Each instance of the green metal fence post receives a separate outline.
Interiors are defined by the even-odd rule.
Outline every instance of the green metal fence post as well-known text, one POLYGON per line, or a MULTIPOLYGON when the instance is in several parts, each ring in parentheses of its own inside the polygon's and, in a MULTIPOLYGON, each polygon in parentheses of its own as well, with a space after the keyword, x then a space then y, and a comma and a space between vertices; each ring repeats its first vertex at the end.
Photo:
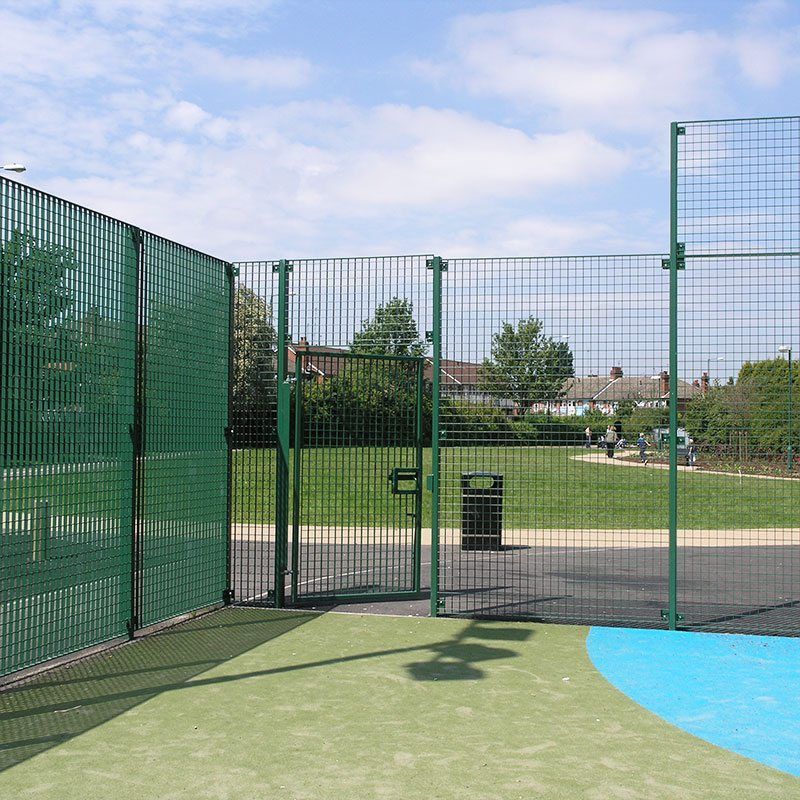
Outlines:
POLYGON ((677 557, 678 491, 677 457, 678 403, 678 269, 683 266, 683 249, 678 240, 678 136, 684 132, 676 123, 672 123, 670 135, 670 205, 669 314, 669 421, 670 431, 669 454, 669 591, 668 623, 670 631, 676 629, 678 620, 677 605, 677 577, 678 561, 677 557))
POLYGON ((419 483, 415 498, 414 515, 414 545, 413 549, 414 569, 414 592, 420 592, 421 586, 421 536, 422 514, 422 490, 423 450, 424 446, 423 435, 424 369, 424 359, 420 359, 416 365, 416 409, 415 432, 416 466, 419 483))
POLYGON ((303 430, 302 426, 303 414, 303 389, 302 385, 303 363, 303 356, 298 352, 295 357, 294 386, 295 397, 294 408, 295 421, 294 430, 294 452, 292 494, 292 536, 290 593, 292 605, 297 602, 298 594, 300 519, 302 480, 302 444, 303 430))
POLYGON ((788 442, 787 463, 788 471, 793 471, 793 452, 792 429, 792 386, 793 382, 792 369, 792 350, 789 346, 788 351, 789 385, 788 386, 788 442))
POLYGON ((226 271, 228 282, 228 344, 227 359, 228 363, 227 376, 227 421, 225 429, 227 448, 226 524, 227 531, 226 544, 226 587, 223 592, 223 602, 227 605, 234 599, 232 565, 233 529, 232 507, 233 499, 233 402, 235 331, 234 327, 236 282, 239 272, 238 267, 234 264, 226 264, 226 271))
POLYGON ((135 271, 135 299, 134 326, 135 334, 133 419, 130 425, 130 435, 132 440, 131 545, 130 584, 130 612, 126 625, 131 640, 140 624, 141 608, 141 582, 142 576, 141 529, 143 517, 143 479, 144 439, 146 384, 146 327, 143 323, 143 310, 146 305, 146 289, 143 259, 144 242, 141 230, 130 226, 128 230, 131 238, 133 256, 131 268, 135 271))
POLYGON ((437 616, 439 609, 439 510, 440 488, 440 389, 442 322, 442 273, 447 267, 447 262, 440 257, 434 257, 426 262, 433 274, 433 326, 432 335, 433 343, 432 384, 432 421, 431 436, 432 458, 432 473, 428 480, 428 487, 432 493, 431 532, 431 616, 437 616))
POLYGON ((274 579, 275 607, 283 607, 285 600, 285 579, 287 570, 289 511, 290 412, 290 386, 287 379, 288 351, 290 340, 288 318, 289 274, 292 270, 291 262, 281 259, 273 269, 279 274, 278 318, 277 341, 277 418, 278 426, 276 472, 276 513, 274 579))

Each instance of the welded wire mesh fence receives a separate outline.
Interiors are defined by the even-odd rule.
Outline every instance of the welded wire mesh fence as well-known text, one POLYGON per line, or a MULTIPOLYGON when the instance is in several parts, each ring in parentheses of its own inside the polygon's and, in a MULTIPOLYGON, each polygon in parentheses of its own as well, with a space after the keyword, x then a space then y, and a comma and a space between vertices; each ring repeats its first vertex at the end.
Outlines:
POLYGON ((312 597, 335 588, 341 594, 375 596, 384 592, 412 591, 419 582, 422 493, 422 446, 424 408, 421 379, 429 366, 431 310, 430 275, 426 256, 302 260, 292 262, 287 285, 287 340, 295 367, 293 403, 287 415, 295 424, 292 457, 291 573, 294 598, 312 597), (398 483, 396 469, 415 476, 398 483), (359 357, 351 360, 341 354, 348 353, 359 357), (309 347, 316 355, 302 355, 309 347))
POLYGON ((229 265, 3 178, 0 182, 2 269, 2 560, 0 564, 0 672, 8 672, 221 599, 263 604, 420 594, 429 564, 433 613, 800 634, 800 426, 797 422, 800 285, 800 118, 675 123, 671 138, 671 225, 669 257, 642 255, 449 260, 427 256, 262 261, 229 265))
POLYGON ((140 329, 141 365, 141 456, 139 460, 137 495, 141 508, 138 518, 138 625, 148 625, 190 610, 220 601, 227 586, 227 445, 225 435, 228 417, 229 284, 226 263, 146 233, 142 237, 140 329))
POLYGON ((226 510, 227 328, 227 282, 224 263, 139 231, 126 224, 8 180, 0 179, 0 267, 2 410, 2 514, 0 542, 0 675, 128 633, 140 626, 217 601, 225 587, 226 510))
POLYGON ((274 604, 275 534, 275 485, 277 428, 277 329, 278 281, 277 262, 245 262, 235 265, 238 272, 234 295, 232 348, 231 443, 232 450, 231 473, 232 524, 231 533, 231 587, 234 601, 241 602, 274 604))
POLYGON ((800 377, 796 361, 800 339, 800 118, 678 123, 673 130, 676 164, 674 247, 679 255, 678 284, 677 354, 680 374, 701 374, 702 396, 680 410, 679 431, 686 431, 688 458, 678 459, 677 610, 684 626, 755 633, 800 633, 800 483, 795 455, 800 443, 800 427, 793 418, 792 393, 800 377))
MULTIPOLYGON (((367 448, 352 452, 344 440, 353 433, 344 411, 358 398, 339 385, 338 362, 356 352, 418 356, 425 363, 419 415, 429 489, 422 502, 422 540, 431 543, 432 610, 439 613, 786 633, 798 633, 798 523, 794 457, 800 426, 793 425, 791 392, 796 376, 798 269, 798 123, 796 119, 684 124, 673 126, 671 255, 494 259, 348 259, 274 263, 279 275, 276 367, 279 449, 274 536, 286 551, 275 560, 276 603, 283 601, 285 575, 311 595, 320 581, 342 599, 359 570, 339 552, 342 541, 381 516, 374 489, 358 489, 360 476, 382 473, 367 448), (328 451, 329 462, 297 462, 293 450, 328 451), (311 391, 337 400, 310 402, 311 391), (296 415, 309 405, 312 421, 296 415)), ((399 409, 386 404, 373 410, 397 422, 399 409)))
POLYGON ((0 674, 125 633, 131 610, 130 565, 133 451, 128 426, 133 422, 136 320, 136 244, 127 226, 12 182, 0 179, 2 271, 2 445, 2 594, 0 598, 0 674))
POLYGON ((420 568, 418 555, 421 514, 422 433, 420 421, 423 365, 419 357, 307 350, 297 355, 294 405, 292 542, 293 546, 292 599, 381 595, 419 590, 420 568))
POLYGON ((369 594, 406 590, 406 576, 419 574, 419 539, 422 469, 417 463, 417 437, 430 436, 431 402, 428 382, 416 380, 432 373, 429 339, 431 312, 430 279, 424 255, 240 263, 235 316, 235 372, 233 406, 233 597, 244 602, 283 604, 287 597, 301 598, 359 589, 369 594), (412 501, 404 492, 392 493, 391 473, 394 468, 416 469, 412 501))
MULTIPOLYGON (((668 400, 668 288, 658 255, 551 258, 450 259, 443 277, 441 390, 440 609, 450 613, 655 626, 662 625, 660 611, 667 603, 667 474, 661 442, 653 442, 653 430, 665 425, 668 400)), ((689 380, 680 382, 684 402, 700 391, 689 380)))

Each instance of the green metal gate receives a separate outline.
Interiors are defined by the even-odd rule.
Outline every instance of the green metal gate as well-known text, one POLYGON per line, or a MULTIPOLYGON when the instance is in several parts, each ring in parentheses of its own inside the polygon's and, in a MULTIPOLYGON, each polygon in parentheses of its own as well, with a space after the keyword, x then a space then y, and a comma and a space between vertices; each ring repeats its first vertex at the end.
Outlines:
POLYGON ((419 594, 422 505, 423 433, 422 419, 424 362, 421 358, 300 348, 294 347, 291 576, 291 602, 413 596, 419 594))

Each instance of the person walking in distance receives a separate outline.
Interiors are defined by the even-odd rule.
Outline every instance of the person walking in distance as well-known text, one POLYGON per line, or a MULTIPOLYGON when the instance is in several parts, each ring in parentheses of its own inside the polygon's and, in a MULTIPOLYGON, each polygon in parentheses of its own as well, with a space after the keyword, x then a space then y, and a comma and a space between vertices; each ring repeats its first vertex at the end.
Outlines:
POLYGON ((698 449, 695 443, 693 438, 688 439, 687 457, 688 467, 694 468, 697 456, 697 451, 698 449))
POLYGON ((605 441, 608 458, 614 458, 614 453, 618 437, 617 431, 614 426, 610 425, 607 428, 605 436, 605 441))
POLYGON ((592 433, 591 429, 588 425, 584 431, 585 435, 585 449, 591 449, 592 439, 592 433))
POLYGON ((646 451, 647 447, 651 445, 647 441, 643 432, 640 432, 639 436, 636 443, 639 450, 641 463, 646 465, 648 462, 646 451))

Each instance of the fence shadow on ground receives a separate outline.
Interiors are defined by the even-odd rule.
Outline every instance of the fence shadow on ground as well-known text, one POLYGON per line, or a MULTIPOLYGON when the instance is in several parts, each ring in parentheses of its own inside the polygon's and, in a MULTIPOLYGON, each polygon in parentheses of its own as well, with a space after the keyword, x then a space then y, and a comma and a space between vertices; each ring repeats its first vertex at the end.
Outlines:
POLYGON ((3 770, 99 725, 162 692, 180 687, 191 678, 317 618, 316 614, 232 608, 187 622, 132 643, 47 672, 23 684, 0 693, 0 770, 3 770))
POLYGON ((475 680, 483 677, 485 672, 475 665, 481 662, 514 657, 519 654, 514 650, 492 646, 469 640, 478 639, 493 641, 525 641, 533 635, 533 630, 528 627, 501 627, 496 624, 485 626, 475 620, 460 632, 461 633, 449 640, 426 646, 432 653, 430 660, 415 662, 407 665, 406 669, 413 678, 420 681, 443 680, 475 680))
POLYGON ((485 643, 525 641, 535 633, 530 627, 486 624, 474 620, 449 638, 421 645, 383 649, 324 659, 277 666, 250 672, 190 679, 220 664, 317 618, 320 614, 260 609, 232 608, 194 620, 124 646, 51 671, 0 694, 0 771, 98 726, 162 692, 228 682, 405 653, 429 653, 429 658, 404 665, 412 680, 476 680, 485 677, 478 663, 519 656, 518 651, 485 643))

